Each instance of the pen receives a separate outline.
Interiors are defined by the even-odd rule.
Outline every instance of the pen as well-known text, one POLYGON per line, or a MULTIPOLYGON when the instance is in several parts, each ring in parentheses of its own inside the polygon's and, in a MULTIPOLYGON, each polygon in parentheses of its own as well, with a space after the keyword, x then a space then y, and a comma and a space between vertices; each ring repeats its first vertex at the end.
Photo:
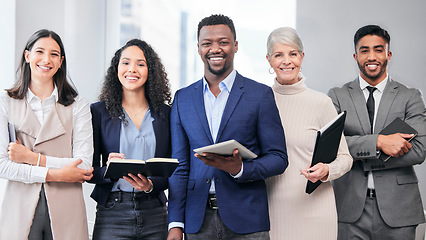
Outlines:
MULTIPOLYGON (((315 171, 311 170, 307 170, 308 173, 313 173, 315 171)), ((302 175, 302 173, 299 174, 302 175)))

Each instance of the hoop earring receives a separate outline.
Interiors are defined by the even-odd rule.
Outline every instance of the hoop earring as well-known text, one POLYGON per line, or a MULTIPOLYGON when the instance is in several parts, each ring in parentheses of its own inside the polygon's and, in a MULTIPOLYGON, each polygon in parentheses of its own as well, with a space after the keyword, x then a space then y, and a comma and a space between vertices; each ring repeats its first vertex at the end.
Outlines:
POLYGON ((271 68, 267 71, 271 74, 274 74, 274 71, 272 67, 269 67, 271 68), (271 71, 272 69, 272 73, 271 71))

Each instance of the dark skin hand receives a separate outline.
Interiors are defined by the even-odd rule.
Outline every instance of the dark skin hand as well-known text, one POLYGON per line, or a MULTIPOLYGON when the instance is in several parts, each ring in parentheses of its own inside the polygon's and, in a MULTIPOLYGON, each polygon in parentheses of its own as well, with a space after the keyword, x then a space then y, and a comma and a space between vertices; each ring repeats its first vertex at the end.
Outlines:
POLYGON ((183 238, 183 232, 181 228, 173 228, 171 229, 170 229, 167 240, 182 240, 183 238))
POLYGON ((219 155, 212 153, 204 153, 201 155, 197 153, 193 155, 202 160, 206 165, 214 167, 222 170, 231 174, 232 175, 236 175, 241 171, 242 165, 242 158, 240 154, 239 153, 238 149, 233 150, 233 156, 229 156, 229 157, 219 155))
MULTIPOLYGON (((233 175, 237 175, 241 171, 242 165, 242 158, 237 148, 233 152, 233 156, 228 157, 215 154, 212 153, 194 154, 194 156, 202 160, 206 165, 214 167, 220 169, 233 175)), ((167 240, 183 240, 183 232, 181 228, 172 228, 169 232, 167 240)))

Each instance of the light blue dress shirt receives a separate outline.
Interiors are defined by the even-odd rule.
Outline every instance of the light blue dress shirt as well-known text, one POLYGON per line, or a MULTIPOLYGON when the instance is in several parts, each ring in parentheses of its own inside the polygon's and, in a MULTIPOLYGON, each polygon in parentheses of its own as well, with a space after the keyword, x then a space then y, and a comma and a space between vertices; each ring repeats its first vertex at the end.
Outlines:
MULTIPOLYGON (((214 143, 216 143, 217 137, 218 132, 223 114, 228 98, 235 80, 236 74, 235 68, 224 80, 219 83, 219 87, 220 91, 221 91, 217 97, 213 95, 205 78, 203 76, 203 90, 204 104, 206 115, 208 122, 210 130, 211 135, 213 139, 214 143)), ((171 222, 169 225, 169 229, 176 227, 184 228, 184 223, 178 222, 171 222)), ((215 194, 215 188, 214 179, 212 179, 210 188, 208 193, 215 194)), ((236 176, 230 175, 236 178, 241 177, 243 170, 243 164, 241 170, 236 176)))
MULTIPOLYGON (((130 118, 123 108, 127 122, 127 124, 122 121, 121 120, 120 140, 120 144, 119 151, 124 154, 125 158, 130 159, 137 159, 146 160, 154 157, 155 153, 156 144, 156 140, 154 131, 152 123, 154 119, 152 118, 151 113, 149 108, 146 112, 139 130, 136 126, 130 119, 130 118)), ((134 189, 131 184, 122 178, 121 178, 113 185, 112 191, 138 192, 138 190, 134 189)))
MULTIPOLYGON (((235 68, 224 80, 219 83, 219 88, 221 92, 216 98, 213 93, 212 93, 207 82, 205 78, 203 78, 203 91, 204 103, 206 114, 207 119, 209 124, 210 132, 213 139, 214 143, 216 143, 217 137, 218 132, 223 114, 228 98, 235 80, 236 74, 235 68)), ((215 193, 215 186, 214 179, 212 179, 210 188, 209 193, 215 193)), ((233 177, 237 178, 242 175, 243 166, 241 170, 237 175, 233 177)))

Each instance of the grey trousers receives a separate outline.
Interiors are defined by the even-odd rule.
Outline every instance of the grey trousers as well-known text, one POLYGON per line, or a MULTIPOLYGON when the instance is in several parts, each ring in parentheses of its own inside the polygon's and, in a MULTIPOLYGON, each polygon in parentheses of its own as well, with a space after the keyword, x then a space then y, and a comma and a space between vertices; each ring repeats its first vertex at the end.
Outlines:
POLYGON ((354 223, 338 223, 338 240, 403 240, 415 240, 415 233, 417 225, 413 226, 403 227, 394 228, 387 225, 382 218, 378 209, 377 202, 376 198, 372 197, 367 197, 364 209, 362 214, 359 220, 354 223))
POLYGON ((28 238, 30 240, 53 240, 53 237, 51 228, 47 202, 45 194, 44 185, 42 185, 42 186, 38 203, 35 212, 32 225, 31 224, 30 232, 28 238))

